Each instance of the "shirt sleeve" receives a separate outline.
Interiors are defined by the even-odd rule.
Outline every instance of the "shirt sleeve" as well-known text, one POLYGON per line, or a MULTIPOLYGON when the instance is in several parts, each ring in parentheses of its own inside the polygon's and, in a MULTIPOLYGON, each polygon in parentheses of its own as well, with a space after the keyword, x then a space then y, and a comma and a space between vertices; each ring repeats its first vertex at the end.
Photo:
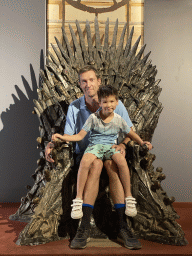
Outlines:
POLYGON ((82 128, 84 130, 87 132, 91 131, 93 128, 93 114, 91 114, 86 121, 82 128))
POLYGON ((129 127, 132 127, 133 125, 130 119, 127 111, 125 107, 121 101, 119 99, 118 103, 119 103, 116 109, 115 108, 115 113, 119 114, 126 122, 129 127))
POLYGON ((68 108, 68 112, 67 113, 65 126, 64 130, 64 134, 72 135, 75 134, 75 121, 73 107, 71 104, 68 108))
POLYGON ((127 125, 126 121, 122 118, 121 119, 122 123, 121 127, 122 126, 121 128, 123 133, 128 134, 130 132, 131 128, 127 125))

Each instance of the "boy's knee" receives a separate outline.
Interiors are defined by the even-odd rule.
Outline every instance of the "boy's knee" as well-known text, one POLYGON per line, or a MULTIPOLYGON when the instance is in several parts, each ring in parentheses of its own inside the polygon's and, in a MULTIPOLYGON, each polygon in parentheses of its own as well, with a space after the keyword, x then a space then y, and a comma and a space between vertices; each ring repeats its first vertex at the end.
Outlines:
POLYGON ((103 161, 99 159, 95 159, 92 164, 92 167, 95 168, 102 169, 103 167, 103 161))
POLYGON ((100 176, 103 166, 103 161, 99 159, 95 159, 91 165, 90 171, 92 175, 93 174, 97 176, 100 176))

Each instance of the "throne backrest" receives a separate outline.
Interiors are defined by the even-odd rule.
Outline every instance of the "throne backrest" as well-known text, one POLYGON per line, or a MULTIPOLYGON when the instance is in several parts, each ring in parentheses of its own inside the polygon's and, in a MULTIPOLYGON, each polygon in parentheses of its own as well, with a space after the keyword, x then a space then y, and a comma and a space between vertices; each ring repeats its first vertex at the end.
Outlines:
POLYGON ((145 140, 151 141, 155 129, 162 109, 162 105, 158 100, 161 90, 158 84, 161 80, 154 80, 157 73, 156 66, 153 66, 148 59, 150 52, 144 56, 145 45, 137 52, 140 39, 140 36, 132 47, 132 41, 134 30, 133 27, 126 42, 124 42, 127 27, 126 23, 122 31, 118 46, 116 46, 117 41, 118 19, 114 27, 113 36, 111 46, 109 43, 109 20, 106 21, 105 28, 104 43, 101 44, 98 20, 95 18, 94 26, 95 28, 95 45, 92 41, 90 25, 89 21, 86 21, 85 30, 86 34, 82 32, 79 22, 76 19, 77 36, 69 23, 69 25, 72 41, 72 47, 66 32, 62 27, 63 39, 61 43, 55 36, 57 47, 52 45, 55 55, 48 51, 47 62, 44 70, 40 71, 42 81, 42 85, 37 90, 38 96, 38 100, 34 100, 35 108, 35 112, 38 116, 40 123, 39 129, 40 131, 39 145, 44 148, 45 142, 50 140, 52 132, 56 132, 63 133, 68 105, 73 101, 83 95, 78 83, 78 71, 85 65, 93 65, 99 72, 102 80, 102 84, 110 84, 118 89, 120 98, 124 104, 134 125, 136 132, 145 140))

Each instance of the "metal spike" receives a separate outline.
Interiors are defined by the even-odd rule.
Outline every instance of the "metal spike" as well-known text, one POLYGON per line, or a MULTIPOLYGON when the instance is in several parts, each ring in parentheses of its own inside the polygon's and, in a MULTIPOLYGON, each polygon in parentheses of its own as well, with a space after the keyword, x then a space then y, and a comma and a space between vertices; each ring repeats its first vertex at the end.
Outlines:
POLYGON ((67 89, 69 87, 66 81, 65 80, 62 75, 57 72, 56 71, 56 75, 61 82, 62 82, 63 86, 67 89))
POLYGON ((65 65, 65 61, 61 54, 60 53, 55 46, 51 43, 51 45, 55 53, 56 54, 59 61, 58 63, 59 65, 58 64, 58 68, 62 73, 63 67, 62 69, 61 63, 64 67, 65 65))
POLYGON ((114 29, 112 42, 111 47, 112 49, 116 49, 116 43, 118 28, 118 19, 116 19, 115 25, 114 29))
POLYGON ((134 31, 134 27, 132 27, 130 34, 125 47, 124 56, 127 57, 130 51, 132 42, 132 39, 134 31))
POLYGON ((77 60, 80 64, 81 62, 85 63, 84 62, 82 55, 81 49, 78 42, 77 43, 77 39, 73 30, 70 24, 69 23, 69 27, 73 42, 73 43, 75 47, 76 52, 77 60))
POLYGON ((147 55, 146 54, 142 60, 142 64, 145 64, 148 58, 151 53, 151 50, 147 55))
POLYGON ((38 101, 42 100, 42 95, 41 90, 43 90, 38 88, 37 91, 38 97, 38 101))
POLYGON ((45 91, 49 96, 50 98, 50 92, 48 87, 46 83, 44 83, 42 84, 43 88, 43 93, 45 91))
POLYGON ((34 99, 33 101, 40 114, 42 114, 44 110, 43 109, 39 102, 38 101, 34 99))
POLYGON ((41 104, 41 105, 44 111, 47 107, 47 106, 44 101, 44 100, 38 102, 41 104))
POLYGON ((89 57, 89 61, 92 62, 93 60, 93 48, 91 34, 90 25, 88 20, 86 20, 86 27, 87 37, 88 47, 89 57))
POLYGON ((59 70, 58 68, 55 64, 48 59, 47 60, 47 65, 45 66, 50 67, 54 74, 57 72, 58 74, 58 70, 60 74, 61 72, 60 68, 59 70))
POLYGON ((126 60, 126 66, 128 64, 135 55, 136 52, 141 38, 141 36, 139 36, 139 37, 132 48, 126 60))
MULTIPOLYGON (((51 61, 52 60, 55 65, 59 66, 61 64, 59 62, 49 50, 48 51, 48 55, 50 56, 51 60, 46 56, 46 60, 49 61, 51 61)), ((54 49, 53 48, 53 50, 54 50, 54 49)))
POLYGON ((89 60, 87 49, 86 49, 84 37, 82 31, 78 20, 76 20, 76 25, 79 37, 80 45, 81 45, 82 53, 84 59, 84 63, 87 64, 89 60))
POLYGON ((107 20, 105 24, 105 35, 104 46, 103 50, 105 53, 108 49, 109 43, 109 18, 107 18, 107 20))
POLYGON ((64 49, 60 42, 59 41, 56 37, 54 37, 60 51, 63 56, 69 65, 70 61, 70 59, 67 53, 64 49))
POLYGON ((118 46, 117 51, 115 58, 115 61, 118 62, 118 61, 123 49, 124 38, 127 27, 127 22, 124 26, 120 39, 118 46))
POLYGON ((99 26, 97 17, 95 17, 95 40, 96 48, 98 52, 101 52, 101 46, 100 39, 99 26))
POLYGON ((36 115, 37 113, 38 118, 40 118, 40 114, 39 110, 35 107, 34 108, 36 115))
POLYGON ((54 87, 55 86, 53 81, 51 73, 45 65, 45 70, 49 81, 52 86, 54 87))
POLYGON ((149 60, 143 68, 141 73, 141 77, 144 75, 148 68, 150 68, 151 64, 151 60, 149 60))
POLYGON ((64 27, 62 27, 63 35, 64 40, 67 47, 68 53, 68 55, 72 63, 74 63, 75 62, 73 52, 71 48, 70 44, 67 37, 64 27))
POLYGON ((140 60, 143 54, 146 47, 146 44, 142 46, 139 52, 136 57, 137 61, 140 60))
POLYGON ((44 70, 40 69, 40 76, 44 83, 46 80, 46 76, 44 70))

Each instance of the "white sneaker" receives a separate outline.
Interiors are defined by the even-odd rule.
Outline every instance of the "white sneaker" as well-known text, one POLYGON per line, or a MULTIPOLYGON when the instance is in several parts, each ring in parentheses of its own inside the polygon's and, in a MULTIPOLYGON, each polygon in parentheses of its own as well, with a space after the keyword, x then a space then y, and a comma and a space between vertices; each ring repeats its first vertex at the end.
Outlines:
POLYGON ((135 198, 134 198, 131 196, 127 197, 125 199, 126 208, 125 213, 127 216, 133 217, 137 215, 136 203, 137 203, 135 198))
POLYGON ((79 219, 82 218, 83 214, 82 209, 83 200, 76 198, 78 199, 73 199, 72 202, 73 200, 73 204, 70 206, 72 206, 71 217, 71 218, 75 219, 79 219))

